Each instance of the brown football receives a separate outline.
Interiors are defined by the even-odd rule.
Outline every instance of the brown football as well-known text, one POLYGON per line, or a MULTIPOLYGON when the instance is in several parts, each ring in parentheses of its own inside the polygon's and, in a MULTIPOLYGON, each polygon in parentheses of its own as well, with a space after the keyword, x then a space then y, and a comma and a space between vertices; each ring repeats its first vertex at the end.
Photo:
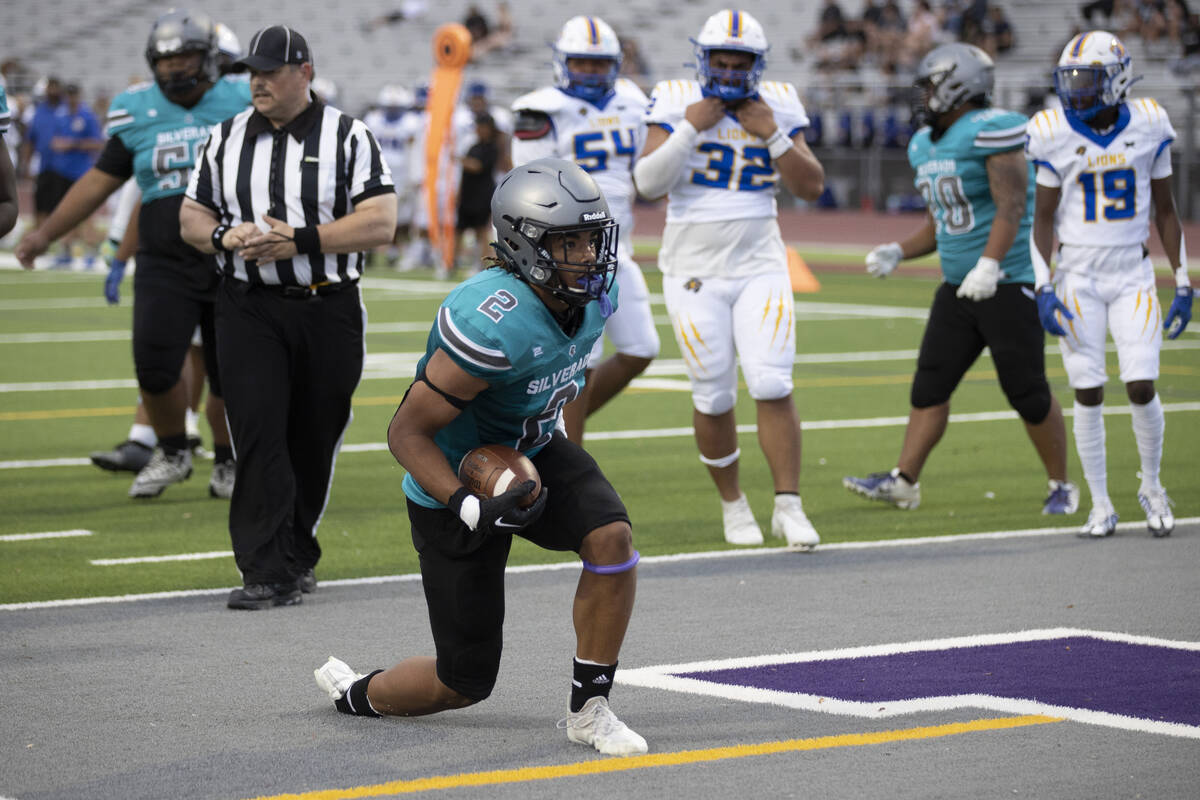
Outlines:
POLYGON ((458 469, 458 477, 465 487, 474 494, 482 498, 495 497, 529 479, 535 482, 534 490, 519 504, 523 508, 531 506, 541 490, 541 480, 537 469, 527 457, 516 449, 503 445, 484 445, 471 450, 463 457, 458 469))

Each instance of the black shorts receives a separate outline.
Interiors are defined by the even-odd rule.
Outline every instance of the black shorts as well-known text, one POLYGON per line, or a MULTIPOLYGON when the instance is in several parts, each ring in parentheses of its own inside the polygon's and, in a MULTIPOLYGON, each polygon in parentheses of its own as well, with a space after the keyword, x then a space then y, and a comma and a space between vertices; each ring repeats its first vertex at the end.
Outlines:
POLYGON ((1044 394, 1048 409, 1049 388, 1045 378, 1044 355, 1045 339, 1031 285, 1022 283, 1000 284, 994 297, 984 301, 972 301, 956 297, 957 286, 943 283, 936 292, 922 342, 911 392, 911 405, 916 408, 926 408, 947 402, 967 371, 977 359, 985 346, 989 348, 1000 383, 1010 402, 1015 404, 1031 394, 1044 394))
POLYGON ((47 214, 51 213, 74 183, 71 179, 61 174, 51 170, 43 170, 36 176, 34 198, 35 211, 39 214, 47 214))
POLYGON ((135 274, 135 286, 133 312, 133 346, 134 360, 139 386, 152 394, 160 394, 170 389, 180 376, 184 359, 198 325, 201 331, 210 394, 223 397, 217 367, 213 301, 196 295, 185 287, 173 285, 170 281, 144 280, 152 274, 152 266, 139 264, 135 274))
MULTIPOLYGON (((496 535, 485 536, 469 531, 457 516, 447 509, 431 509, 407 502, 413 541, 419 555, 423 582, 436 649, 438 678, 447 686, 467 697, 480 701, 490 694, 499 668, 504 614, 504 574, 512 536, 496 535)), ((532 459, 549 493, 546 508, 538 522, 517 534, 546 549, 578 552, 588 533, 610 523, 630 520, 621 499, 588 453, 557 432, 549 444, 532 459)))

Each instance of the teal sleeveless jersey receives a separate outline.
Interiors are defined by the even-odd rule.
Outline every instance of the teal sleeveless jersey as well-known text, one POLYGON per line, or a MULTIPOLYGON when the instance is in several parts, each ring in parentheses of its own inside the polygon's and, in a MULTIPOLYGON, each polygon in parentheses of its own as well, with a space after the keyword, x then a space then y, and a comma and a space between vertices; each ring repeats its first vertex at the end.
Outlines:
POLYGON ((195 106, 187 108, 177 105, 166 98, 156 83, 150 82, 137 85, 121 93, 112 101, 107 121, 107 135, 118 137, 133 157, 134 175, 141 190, 143 204, 162 198, 181 194, 185 191, 198 150, 208 138, 211 127, 244 110, 250 102, 249 83, 243 80, 221 78, 209 89, 195 106))
MULTIPOLYGON (((983 253, 996 212, 989 186, 985 161, 991 155, 1024 148, 1026 119, 1023 114, 999 109, 982 109, 968 112, 954 123, 938 140, 932 141, 930 127, 921 128, 913 137, 908 148, 909 160, 916 174, 914 181, 935 221, 937 248, 945 281, 958 286, 983 253)), ((1035 189, 1033 167, 1031 163, 1028 167, 1026 207, 1016 238, 1000 265, 1004 273, 1001 283, 1034 282, 1029 249, 1029 238, 1035 189)))
MULTIPOLYGON (((488 382, 489 387, 474 398, 456 419, 436 434, 435 441, 454 470, 468 451, 483 444, 500 444, 513 447, 532 457, 550 440, 564 406, 578 396, 584 384, 590 351, 605 327, 596 301, 585 306, 583 322, 573 337, 565 334, 543 302, 524 281, 500 268, 490 268, 460 284, 443 301, 427 341, 426 353, 418 364, 418 375, 435 351, 443 350, 465 371, 488 382)), ((415 503, 432 509, 444 506, 426 493, 411 475, 406 475, 402 484, 405 494, 415 503)), ((615 307, 618 297, 615 283, 609 294, 615 307)))

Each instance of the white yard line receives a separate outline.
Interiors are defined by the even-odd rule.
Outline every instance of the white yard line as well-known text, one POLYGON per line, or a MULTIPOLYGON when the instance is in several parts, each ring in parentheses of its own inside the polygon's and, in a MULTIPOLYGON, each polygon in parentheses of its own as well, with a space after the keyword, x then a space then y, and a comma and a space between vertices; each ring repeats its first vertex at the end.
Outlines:
POLYGON ((91 530, 76 529, 74 530, 43 532, 0 535, 0 542, 12 542, 87 536, 94 535, 91 530))

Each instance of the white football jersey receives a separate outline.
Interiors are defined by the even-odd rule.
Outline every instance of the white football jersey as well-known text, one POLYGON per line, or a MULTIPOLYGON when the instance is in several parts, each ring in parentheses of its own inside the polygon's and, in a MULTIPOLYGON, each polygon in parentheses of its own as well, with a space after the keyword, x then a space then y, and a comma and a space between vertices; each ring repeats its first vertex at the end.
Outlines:
POLYGON ((1150 180, 1168 177, 1172 173, 1169 146, 1176 136, 1164 108, 1151 98, 1130 99, 1121 106, 1117 125, 1107 134, 1098 134, 1084 124, 1071 121, 1060 108, 1046 108, 1033 116, 1027 126, 1026 156, 1037 166, 1037 183, 1062 190, 1055 223, 1056 236, 1064 246, 1120 248, 1143 244, 1149 235, 1151 197, 1150 180))
POLYGON ((393 120, 389 120, 383 111, 378 109, 368 112, 363 118, 363 122, 373 133, 380 148, 381 154, 388 166, 398 185, 402 185, 402 179, 409 174, 409 159, 412 153, 412 147, 416 132, 411 118, 417 116, 417 112, 411 111, 403 112, 393 120))
POLYGON ((627 79, 617 79, 613 94, 602 107, 572 96, 554 87, 546 87, 517 98, 511 106, 519 118, 522 111, 546 114, 552 126, 543 136, 519 131, 512 141, 512 165, 519 166, 539 158, 552 156, 574 161, 595 179, 608 203, 610 212, 621 227, 622 239, 633 230, 632 206, 635 196, 632 174, 633 165, 644 141, 644 118, 648 100, 640 88, 627 79))
MULTIPOLYGON (((695 223, 777 216, 776 196, 778 177, 764 140, 747 132, 732 114, 728 113, 715 126, 699 133, 696 145, 675 183, 668 191, 667 222, 695 223)), ((670 80, 657 83, 652 93, 646 121, 672 131, 684 118, 688 106, 703 99, 700 84, 694 80, 670 80)), ((759 94, 772 110, 778 127, 790 137, 808 126, 809 121, 795 87, 785 82, 765 81, 760 84, 759 94)))

